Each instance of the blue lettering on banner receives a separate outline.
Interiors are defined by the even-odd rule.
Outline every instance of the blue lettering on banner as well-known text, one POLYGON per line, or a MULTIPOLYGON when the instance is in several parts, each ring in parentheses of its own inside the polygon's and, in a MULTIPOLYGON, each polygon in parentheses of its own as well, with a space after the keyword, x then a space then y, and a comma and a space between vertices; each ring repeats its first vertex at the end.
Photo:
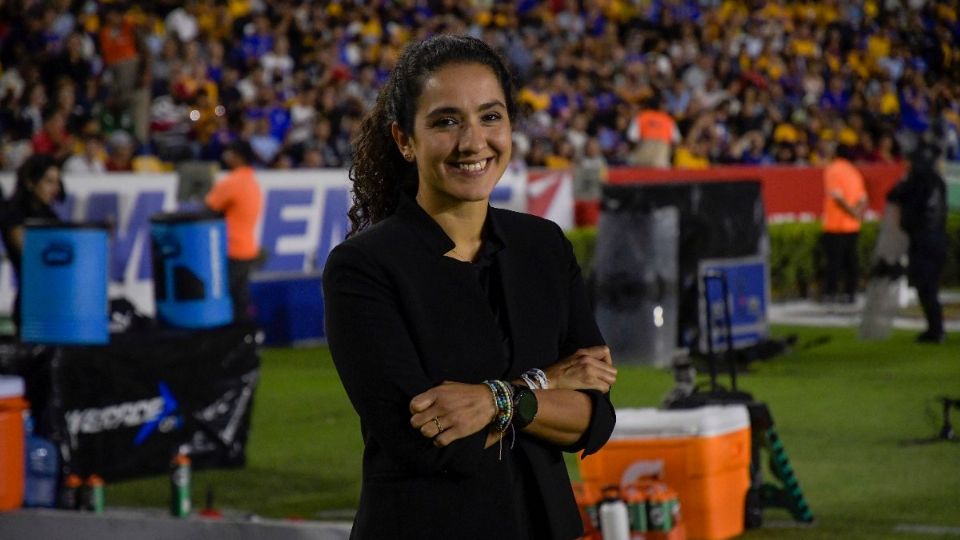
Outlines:
POLYGON ((347 213, 349 208, 348 192, 347 188, 332 188, 326 191, 325 203, 322 214, 321 230, 315 268, 322 269, 331 250, 345 238, 349 225, 347 213))
POLYGON ((88 199, 86 220, 108 222, 114 225, 115 235, 111 253, 110 280, 123 282, 126 269, 131 262, 131 255, 138 238, 143 238, 143 245, 138 262, 137 279, 143 280, 151 278, 151 259, 149 245, 147 238, 150 216, 163 211, 164 192, 145 192, 137 193, 132 211, 124 229, 118 227, 118 217, 119 197, 117 193, 92 193, 88 199))
POLYGON ((509 186, 496 186, 491 193, 490 198, 491 203, 499 203, 508 202, 511 200, 513 193, 513 188, 509 186))
POLYGON ((87 213, 86 218, 88 221, 99 222, 106 222, 112 224, 116 224, 118 220, 119 195, 115 192, 105 193, 91 193, 88 197, 87 213))
MULTIPOLYGON (((163 422, 172 420, 174 429, 179 428, 182 423, 182 419, 177 413, 179 405, 166 383, 158 382, 158 391, 162 399, 162 408, 157 415, 145 423, 138 432, 133 442, 134 446, 140 446, 155 432, 163 428, 163 422)), ((164 429, 164 431, 170 431, 170 429, 164 429)))
POLYGON ((261 242, 262 247, 270 255, 262 271, 266 272, 281 271, 303 271, 306 258, 306 253, 278 253, 279 240, 285 236, 301 236, 305 234, 307 229, 307 220, 285 220, 282 215, 284 208, 290 206, 309 206, 313 203, 314 191, 306 189, 273 189, 267 193, 264 208, 261 242))
POLYGON ((54 211, 59 218, 64 221, 70 221, 72 216, 76 198, 70 194, 66 194, 64 200, 54 204, 54 211))

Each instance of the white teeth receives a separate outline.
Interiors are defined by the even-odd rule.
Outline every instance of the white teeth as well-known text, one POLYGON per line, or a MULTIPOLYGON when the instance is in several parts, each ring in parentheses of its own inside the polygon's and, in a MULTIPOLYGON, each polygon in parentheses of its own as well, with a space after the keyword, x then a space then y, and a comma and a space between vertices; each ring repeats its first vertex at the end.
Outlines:
POLYGON ((473 163, 459 163, 458 166, 461 170, 472 172, 478 172, 484 170, 487 163, 487 159, 482 161, 473 163))

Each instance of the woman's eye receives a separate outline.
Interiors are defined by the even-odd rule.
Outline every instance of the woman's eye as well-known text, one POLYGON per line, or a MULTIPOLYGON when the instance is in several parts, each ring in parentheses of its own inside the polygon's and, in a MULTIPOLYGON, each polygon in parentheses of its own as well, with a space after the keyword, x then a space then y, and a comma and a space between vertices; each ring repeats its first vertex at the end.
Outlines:
POLYGON ((445 117, 436 120, 433 124, 434 127, 448 127, 453 126, 457 124, 457 122, 454 118, 450 117, 445 117))
POLYGON ((495 122, 501 119, 502 115, 499 113, 489 113, 483 116, 483 120, 486 122, 495 122))

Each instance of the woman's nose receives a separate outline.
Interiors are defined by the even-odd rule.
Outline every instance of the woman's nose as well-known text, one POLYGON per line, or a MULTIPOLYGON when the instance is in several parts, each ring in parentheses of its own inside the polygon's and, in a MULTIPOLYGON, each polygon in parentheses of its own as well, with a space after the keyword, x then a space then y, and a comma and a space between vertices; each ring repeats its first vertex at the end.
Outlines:
POLYGON ((465 122, 461 128, 458 149, 461 153, 472 154, 479 153, 486 145, 485 136, 481 127, 474 122, 465 122))

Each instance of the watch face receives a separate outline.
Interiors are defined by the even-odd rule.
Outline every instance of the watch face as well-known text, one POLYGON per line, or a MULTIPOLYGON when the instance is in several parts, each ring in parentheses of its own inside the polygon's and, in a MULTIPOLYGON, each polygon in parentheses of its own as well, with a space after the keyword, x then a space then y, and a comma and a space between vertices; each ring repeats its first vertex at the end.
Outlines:
POLYGON ((514 414, 521 422, 524 426, 532 422, 538 410, 538 403, 535 393, 527 389, 522 389, 515 395, 514 408, 515 406, 514 414))

